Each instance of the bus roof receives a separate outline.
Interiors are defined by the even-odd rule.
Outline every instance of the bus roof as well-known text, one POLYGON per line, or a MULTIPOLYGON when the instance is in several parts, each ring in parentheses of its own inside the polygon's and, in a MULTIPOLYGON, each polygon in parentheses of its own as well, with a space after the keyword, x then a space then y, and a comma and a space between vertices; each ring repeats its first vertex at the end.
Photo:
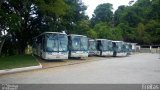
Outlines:
POLYGON ((81 36, 86 37, 88 36, 82 35, 74 34, 70 34, 67 36, 81 36))
MULTIPOLYGON (((54 33, 64 34, 66 33, 58 32, 46 32, 42 33, 43 34, 54 33)), ((40 34, 40 35, 41 35, 42 34, 40 34)))
POLYGON ((124 42, 122 41, 111 41, 114 42, 124 42))
POLYGON ((97 41, 94 39, 89 39, 89 41, 97 41))
POLYGON ((66 33, 58 32, 44 32, 39 35, 33 38, 35 38, 45 34, 54 34, 55 33, 60 34, 64 34, 66 33))
POLYGON ((108 40, 106 39, 95 39, 98 40, 108 40))
POLYGON ((104 39, 94 39, 97 40, 103 40, 112 41, 114 40, 104 39))

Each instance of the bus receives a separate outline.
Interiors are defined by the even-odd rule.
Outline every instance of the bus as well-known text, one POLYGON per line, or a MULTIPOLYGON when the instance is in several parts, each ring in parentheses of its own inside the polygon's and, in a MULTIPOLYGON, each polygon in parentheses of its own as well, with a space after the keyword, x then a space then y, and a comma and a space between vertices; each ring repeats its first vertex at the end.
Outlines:
POLYGON ((127 56, 126 47, 124 42, 122 41, 112 41, 113 45, 113 56, 127 56))
POLYGON ((126 47, 127 55, 130 55, 134 53, 132 52, 135 52, 136 43, 130 43, 126 42, 126 47))
POLYGON ((69 34, 68 37, 69 43, 68 41, 69 45, 68 44, 69 52, 69 58, 83 58, 88 57, 88 51, 89 53, 88 48, 88 40, 87 36, 74 34, 69 34))
POLYGON ((103 39, 96 39, 97 43, 97 51, 98 49, 97 54, 99 56, 113 56, 113 50, 112 45, 113 47, 112 42, 111 40, 103 39))
POLYGON ((88 45, 89 51, 89 56, 93 56, 97 54, 97 41, 94 39, 89 39, 89 47, 88 45))
POLYGON ((33 39, 33 54, 40 57, 41 58, 47 60, 59 60, 68 59, 68 39, 67 34, 59 32, 45 32, 43 33, 38 36, 34 38, 33 39))
POLYGON ((125 53, 126 51, 128 56, 129 55, 131 54, 131 43, 127 42, 124 42, 125 48, 125 53))
POLYGON ((136 52, 136 47, 137 43, 130 43, 131 45, 131 52, 133 52, 131 53, 136 52))

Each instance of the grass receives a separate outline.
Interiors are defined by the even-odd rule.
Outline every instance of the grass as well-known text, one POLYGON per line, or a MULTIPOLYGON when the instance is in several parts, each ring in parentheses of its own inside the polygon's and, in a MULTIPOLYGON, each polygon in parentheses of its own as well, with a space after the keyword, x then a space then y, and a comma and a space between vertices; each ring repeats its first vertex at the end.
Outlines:
POLYGON ((19 68, 23 67, 34 66, 39 65, 39 64, 35 59, 35 58, 30 55, 17 55, 15 56, 1 57, 0 58, 0 70, 8 69, 19 68))

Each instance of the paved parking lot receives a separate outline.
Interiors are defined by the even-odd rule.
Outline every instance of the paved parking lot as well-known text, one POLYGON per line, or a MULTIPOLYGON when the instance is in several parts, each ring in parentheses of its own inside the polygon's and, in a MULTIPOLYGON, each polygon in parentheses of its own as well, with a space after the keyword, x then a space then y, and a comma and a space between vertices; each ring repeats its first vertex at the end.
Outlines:
MULTIPOLYGON (((92 61, 91 61, 83 63, 71 65, 67 65, 59 67, 47 68, 39 70, 17 73, 5 75, 1 75, 0 78, 0 83, 20 84, 24 83, 25 84, 74 84, 80 84, 78 83, 84 84, 88 84, 86 83, 93 84, 143 84, 160 83, 160 57, 158 54, 142 53, 141 54, 137 54, 131 55, 127 57, 118 57, 114 58, 102 57, 97 58, 92 57, 91 60, 94 59, 96 60, 92 61)), ((55 64, 55 61, 51 63, 55 64)), ((65 62, 66 61, 62 62, 65 63, 65 62)))

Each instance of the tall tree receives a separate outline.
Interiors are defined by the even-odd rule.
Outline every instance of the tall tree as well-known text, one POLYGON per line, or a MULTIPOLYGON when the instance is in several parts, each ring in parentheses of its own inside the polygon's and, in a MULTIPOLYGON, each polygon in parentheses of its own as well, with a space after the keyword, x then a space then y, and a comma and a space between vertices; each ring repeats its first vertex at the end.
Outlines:
POLYGON ((112 39, 113 38, 112 31, 110 27, 107 23, 101 22, 99 23, 97 23, 94 28, 94 29, 97 33, 98 37, 99 38, 112 39))
POLYGON ((66 14, 62 17, 62 22, 63 20, 62 25, 62 29, 67 31, 68 34, 72 33, 83 32, 81 31, 80 31, 78 27, 79 27, 80 22, 85 21, 83 20, 88 20, 88 17, 85 15, 85 11, 87 8, 83 3, 81 0, 65 0, 66 4, 69 6, 66 14))
POLYGON ((101 22, 105 22, 109 24, 113 23, 112 22, 113 15, 112 8, 113 10, 112 5, 113 4, 107 3, 102 4, 98 5, 94 11, 94 13, 92 18, 92 22, 95 26, 95 23, 101 22))
POLYGON ((121 22, 122 24, 122 17, 124 16, 126 9, 125 11, 126 7, 127 6, 122 5, 121 6, 120 5, 116 11, 115 11, 114 15, 114 19, 113 23, 114 21, 114 26, 116 26, 121 22))
POLYGON ((50 27, 52 25, 47 23, 46 17, 50 17, 49 20, 57 21, 57 19, 62 15, 64 15, 67 8, 67 6, 64 2, 63 0, 32 0, 34 1, 28 0, 3 0, 1 5, 1 9, 0 10, 3 12, 0 12, 0 25, 3 31, 7 31, 7 34, 11 36, 11 43, 16 47, 11 49, 18 49, 18 52, 21 54, 25 53, 24 52, 24 50, 27 45, 27 44, 31 42, 33 37, 38 32, 40 32, 41 25, 46 25, 50 27), (63 6, 63 8, 59 8, 59 6, 63 6), (57 17, 56 19, 52 19, 56 17, 57 17))

